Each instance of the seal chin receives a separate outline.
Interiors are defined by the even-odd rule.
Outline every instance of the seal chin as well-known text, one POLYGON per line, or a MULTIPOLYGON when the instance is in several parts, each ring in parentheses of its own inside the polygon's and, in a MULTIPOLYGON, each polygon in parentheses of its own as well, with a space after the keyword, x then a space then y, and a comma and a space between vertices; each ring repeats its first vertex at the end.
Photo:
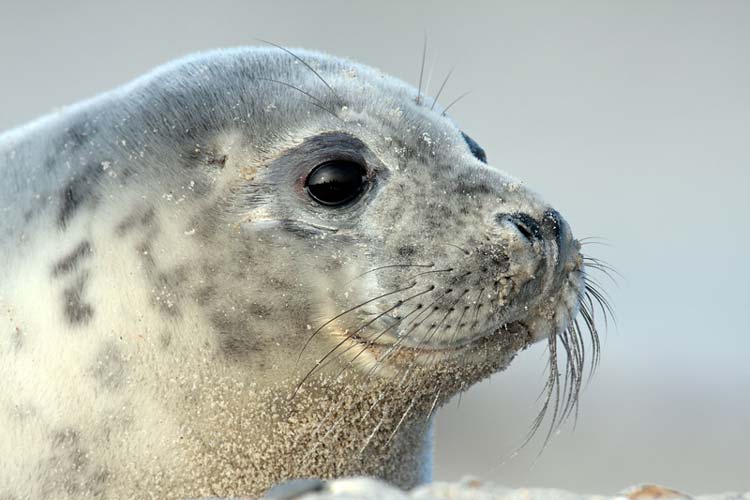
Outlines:
POLYGON ((463 366, 478 365, 492 359, 503 359, 513 355, 533 342, 533 336, 527 325, 520 321, 513 321, 499 327, 487 330, 474 336, 450 343, 421 342, 405 342, 403 338, 392 337, 373 340, 358 335, 350 336, 347 341, 352 349, 357 352, 353 359, 360 368, 387 377, 391 374, 399 373, 405 368, 417 366, 428 367, 460 362, 463 366))

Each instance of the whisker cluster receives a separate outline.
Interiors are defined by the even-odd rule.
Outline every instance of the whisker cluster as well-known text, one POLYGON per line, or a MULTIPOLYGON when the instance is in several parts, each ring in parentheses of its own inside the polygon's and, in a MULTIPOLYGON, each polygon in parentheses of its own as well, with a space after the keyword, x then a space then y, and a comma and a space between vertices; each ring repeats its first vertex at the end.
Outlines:
POLYGON ((542 393, 544 400, 542 407, 533 422, 530 430, 519 449, 527 444, 539 429, 551 410, 550 425, 545 437, 542 450, 546 447, 555 431, 572 415, 577 420, 580 396, 586 367, 586 330, 591 348, 588 369, 590 379, 597 369, 600 359, 601 348, 597 326, 598 311, 606 327, 615 316, 608 298, 599 283, 588 273, 589 269, 600 272, 613 281, 616 270, 601 260, 584 256, 583 285, 578 297, 578 319, 571 310, 571 318, 568 325, 561 333, 550 335, 547 340, 548 352, 548 374, 546 383, 542 393), (565 356, 565 367, 561 372, 559 346, 562 346, 565 356))

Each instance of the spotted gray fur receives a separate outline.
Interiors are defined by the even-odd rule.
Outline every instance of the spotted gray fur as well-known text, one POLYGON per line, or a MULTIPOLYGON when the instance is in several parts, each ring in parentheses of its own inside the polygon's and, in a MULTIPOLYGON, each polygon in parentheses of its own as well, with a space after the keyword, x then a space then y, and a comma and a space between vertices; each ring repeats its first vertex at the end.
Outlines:
POLYGON ((75 270, 81 261, 92 254, 92 247, 90 241, 83 241, 73 250, 67 255, 55 263, 52 270, 52 276, 57 277, 61 275, 67 274, 75 270))
POLYGON ((96 358, 95 364, 92 368, 92 373, 99 383, 105 388, 111 390, 115 390, 122 386, 125 381, 127 363, 119 347, 114 343, 109 343, 103 346, 96 358))

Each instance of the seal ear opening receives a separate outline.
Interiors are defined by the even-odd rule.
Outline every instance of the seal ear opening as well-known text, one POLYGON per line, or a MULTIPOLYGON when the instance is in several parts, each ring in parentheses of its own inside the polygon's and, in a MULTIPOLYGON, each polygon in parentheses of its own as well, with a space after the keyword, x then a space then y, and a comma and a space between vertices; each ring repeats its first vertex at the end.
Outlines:
POLYGON ((461 134, 464 140, 468 146, 473 156, 483 163, 487 164, 487 159, 486 154, 483 148, 475 141, 472 138, 462 131, 461 134))

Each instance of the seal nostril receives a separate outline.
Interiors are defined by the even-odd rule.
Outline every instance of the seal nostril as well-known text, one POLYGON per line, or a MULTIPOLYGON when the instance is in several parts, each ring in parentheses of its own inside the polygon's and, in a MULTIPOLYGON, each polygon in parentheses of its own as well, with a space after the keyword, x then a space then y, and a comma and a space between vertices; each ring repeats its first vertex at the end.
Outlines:
POLYGON ((534 238, 532 233, 527 227, 522 224, 518 223, 514 223, 516 227, 523 236, 530 241, 533 241, 534 238))
POLYGON ((495 221, 500 225, 505 225, 509 224, 513 225, 520 234, 530 242, 543 239, 543 234, 540 226, 530 215, 523 213, 515 213, 513 214, 497 214, 495 217, 495 221))

